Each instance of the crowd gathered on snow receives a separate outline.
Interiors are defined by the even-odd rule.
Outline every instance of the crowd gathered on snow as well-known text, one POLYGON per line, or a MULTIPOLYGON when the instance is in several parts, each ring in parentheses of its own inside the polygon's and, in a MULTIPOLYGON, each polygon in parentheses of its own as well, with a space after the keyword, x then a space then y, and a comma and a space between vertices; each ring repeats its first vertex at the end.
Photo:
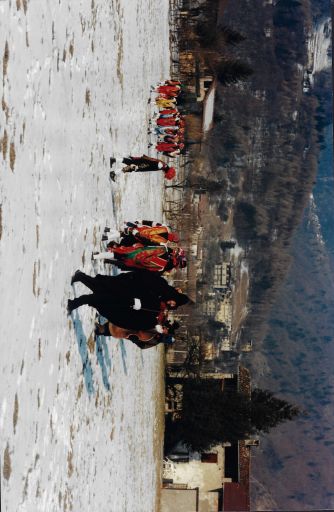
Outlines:
MULTIPOLYGON (((71 280, 72 285, 79 282, 85 285, 92 293, 82 295, 68 301, 68 314, 83 305, 88 305, 96 309, 107 321, 103 324, 96 322, 95 335, 110 336, 121 339, 128 339, 144 350, 160 343, 169 344, 173 343, 175 330, 179 327, 179 323, 171 320, 170 314, 174 310, 192 301, 180 289, 172 286, 160 274, 186 268, 187 262, 185 252, 179 245, 179 235, 169 226, 149 220, 126 222, 121 229, 105 228, 102 242, 106 244, 106 250, 92 255, 92 261, 101 260, 126 271, 113 276, 97 274, 94 278, 77 269, 71 280)), ((178 110, 176 103, 181 90, 181 82, 174 80, 167 80, 151 90, 156 94, 155 103, 159 110, 155 118, 156 123, 155 132, 157 136, 156 150, 171 158, 175 158, 184 151, 185 120, 178 110)), ((176 169, 160 159, 144 155, 119 158, 110 157, 110 168, 116 167, 110 173, 111 180, 116 182, 116 177, 122 173, 141 172, 163 172, 165 179, 172 180, 176 175, 176 169)))

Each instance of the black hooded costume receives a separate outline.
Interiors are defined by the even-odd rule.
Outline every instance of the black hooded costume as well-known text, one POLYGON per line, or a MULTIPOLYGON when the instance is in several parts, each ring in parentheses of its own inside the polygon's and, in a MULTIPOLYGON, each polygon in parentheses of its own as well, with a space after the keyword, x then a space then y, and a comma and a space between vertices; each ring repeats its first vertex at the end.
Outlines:
POLYGON ((122 273, 116 276, 107 276, 98 274, 95 278, 90 276, 77 270, 71 282, 82 282, 94 293, 86 295, 68 301, 68 308, 69 312, 85 304, 92 306, 103 316, 116 326, 127 329, 136 330, 145 330, 152 329, 158 322, 157 318, 161 310, 162 303, 172 300, 176 302, 176 308, 189 302, 189 298, 168 284, 166 280, 159 275, 148 271, 122 273), (138 309, 134 309, 136 298, 141 302, 136 301, 138 309))

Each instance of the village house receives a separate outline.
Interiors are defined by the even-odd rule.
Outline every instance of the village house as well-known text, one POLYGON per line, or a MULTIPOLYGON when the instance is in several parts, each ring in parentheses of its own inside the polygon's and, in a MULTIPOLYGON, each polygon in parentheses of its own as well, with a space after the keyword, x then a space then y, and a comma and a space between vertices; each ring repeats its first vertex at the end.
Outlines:
MULTIPOLYGON (((241 440, 236 443, 227 443, 213 447, 206 453, 191 452, 183 445, 177 445, 164 461, 163 474, 163 486, 161 500, 161 512, 216 512, 224 511, 229 512, 250 511, 250 496, 249 492, 251 446, 258 446, 258 439, 250 439, 248 440, 241 440)), ((235 388, 250 396, 251 390, 249 370, 239 365, 237 374, 211 373, 201 375, 200 377, 221 380, 222 390, 226 387, 235 388)), ((176 384, 175 401, 173 408, 169 402, 166 410, 166 414, 179 414, 182 410, 182 383, 180 379, 176 384)))
POLYGON ((213 283, 214 288, 220 291, 226 291, 229 286, 230 286, 231 280, 232 270, 232 266, 231 262, 225 262, 225 261, 220 264, 216 264, 214 267, 214 285, 213 283))
POLYGON ((216 321, 224 323, 229 330, 232 328, 232 303, 231 298, 230 296, 226 296, 220 301, 219 306, 219 308, 215 316, 216 321))

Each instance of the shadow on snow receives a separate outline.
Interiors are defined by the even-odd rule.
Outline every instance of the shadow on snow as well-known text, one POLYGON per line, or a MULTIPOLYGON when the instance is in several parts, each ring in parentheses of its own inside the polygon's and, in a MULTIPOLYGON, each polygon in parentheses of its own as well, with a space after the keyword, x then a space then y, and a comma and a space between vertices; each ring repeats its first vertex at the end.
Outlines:
POLYGON ((71 315, 73 321, 75 333, 78 345, 79 352, 82 360, 84 380, 87 392, 90 396, 94 393, 93 374, 91 363, 89 359, 89 354, 87 348, 87 338, 83 330, 82 323, 80 319, 77 310, 73 316, 73 312, 71 315))

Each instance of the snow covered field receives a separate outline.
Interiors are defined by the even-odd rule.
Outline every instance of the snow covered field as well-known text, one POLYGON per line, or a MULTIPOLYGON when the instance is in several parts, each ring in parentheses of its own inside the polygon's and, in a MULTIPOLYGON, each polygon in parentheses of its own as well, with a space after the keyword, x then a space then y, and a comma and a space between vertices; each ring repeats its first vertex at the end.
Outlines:
POLYGON ((114 184, 109 183, 109 156, 147 153, 147 124, 150 112, 147 102, 150 85, 169 75, 168 2, 150 0, 0 0, 0 50, 2 58, 2 108, 0 112, 1 165, 0 184, 1 201, 0 230, 1 358, 0 399, 2 510, 8 512, 97 511, 102 512, 155 511, 159 483, 159 438, 157 431, 161 417, 159 394, 161 383, 161 349, 152 349, 142 352, 130 343, 101 338, 95 347, 92 337, 94 314, 88 307, 80 308, 70 319, 66 313, 67 299, 86 290, 81 284, 70 287, 70 276, 78 267, 91 274, 103 269, 102 264, 91 264, 91 251, 100 249, 100 237, 105 225, 116 227, 126 220, 145 218, 161 219, 162 176, 127 175, 114 184))

